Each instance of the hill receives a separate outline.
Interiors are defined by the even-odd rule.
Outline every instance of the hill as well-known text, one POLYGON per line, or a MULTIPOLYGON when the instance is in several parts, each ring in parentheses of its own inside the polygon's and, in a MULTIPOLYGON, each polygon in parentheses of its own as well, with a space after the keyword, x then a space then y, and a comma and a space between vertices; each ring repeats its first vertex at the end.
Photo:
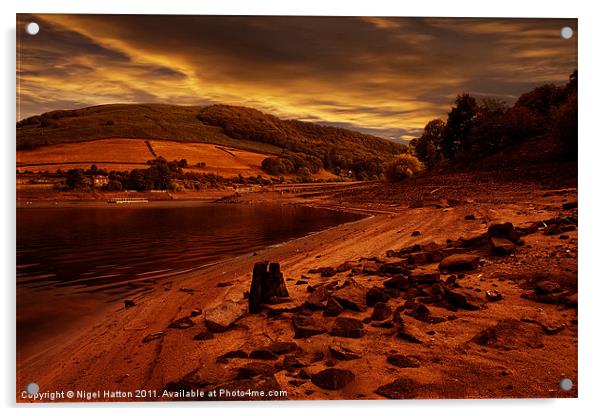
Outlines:
POLYGON ((205 143, 230 147, 273 156, 273 163, 268 162, 262 167, 271 174, 296 173, 305 169, 315 174, 323 168, 338 173, 342 170, 351 170, 353 176, 364 178, 378 176, 382 171, 382 164, 392 156, 405 151, 404 146, 373 136, 340 128, 324 126, 293 120, 285 120, 250 108, 221 105, 214 105, 206 107, 156 104, 111 104, 72 110, 58 110, 27 118, 17 123, 17 149, 22 150, 57 144, 76 143, 109 138, 156 139, 192 143, 205 143))

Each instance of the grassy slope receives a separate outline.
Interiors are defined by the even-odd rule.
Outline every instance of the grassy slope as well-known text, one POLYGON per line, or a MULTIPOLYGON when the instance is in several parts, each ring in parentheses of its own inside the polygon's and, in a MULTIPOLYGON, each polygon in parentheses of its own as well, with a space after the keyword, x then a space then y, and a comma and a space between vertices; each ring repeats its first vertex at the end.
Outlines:
POLYGON ((184 142, 210 143, 263 153, 278 154, 284 149, 313 153, 319 148, 318 154, 332 148, 337 152, 344 153, 352 152, 351 156, 376 156, 389 157, 401 151, 401 146, 380 138, 340 128, 328 127, 291 120, 283 120, 250 108, 219 105, 204 107, 157 104, 112 104, 73 110, 59 110, 28 118, 17 123, 17 148, 22 149, 54 144, 78 142, 104 138, 143 138, 173 140, 184 142))
POLYGON ((248 140, 234 139, 224 134, 221 128, 207 125, 199 121, 196 116, 202 107, 177 106, 157 104, 130 105, 126 104, 112 104, 73 110, 49 112, 41 116, 31 117, 18 123, 17 128, 17 148, 21 149, 55 144, 79 142, 107 138, 148 138, 174 140, 184 142, 211 143, 264 153, 280 153, 281 149, 275 146, 248 140))

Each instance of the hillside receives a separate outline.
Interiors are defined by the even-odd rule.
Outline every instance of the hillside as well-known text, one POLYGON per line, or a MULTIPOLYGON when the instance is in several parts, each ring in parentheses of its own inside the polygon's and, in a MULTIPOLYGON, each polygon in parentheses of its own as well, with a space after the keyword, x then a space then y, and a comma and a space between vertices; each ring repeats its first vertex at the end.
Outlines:
POLYGON ((384 162, 392 156, 404 151, 404 147, 384 139, 340 128, 330 127, 294 120, 283 120, 250 108, 219 105, 204 107, 155 104, 112 104, 72 110, 58 110, 27 118, 17 123, 17 150, 24 150, 59 144, 87 142, 93 140, 113 138, 126 139, 153 139, 192 143, 203 143, 225 146, 273 156, 279 167, 268 171, 272 174, 296 173, 305 168, 312 173, 319 172, 323 168, 338 173, 341 169, 350 170, 356 175, 366 178, 380 174, 384 162))

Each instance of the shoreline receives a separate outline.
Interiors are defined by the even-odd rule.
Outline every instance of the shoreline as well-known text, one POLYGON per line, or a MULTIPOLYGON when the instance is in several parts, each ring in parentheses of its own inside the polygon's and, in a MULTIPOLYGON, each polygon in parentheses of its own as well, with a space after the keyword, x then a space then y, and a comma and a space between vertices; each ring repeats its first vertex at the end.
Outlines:
MULTIPOLYGON (((533 201, 519 201, 515 204, 466 204, 444 209, 395 207, 391 211, 377 210, 369 205, 348 206, 323 198, 274 198, 270 202, 303 204, 309 206, 342 210, 371 209, 373 215, 259 250, 256 256, 246 254, 156 283, 153 291, 133 298, 137 306, 128 309, 113 304, 94 326, 73 334, 43 354, 23 361, 17 371, 17 387, 34 380, 50 390, 66 390, 73 386, 87 390, 114 388, 124 390, 159 389, 195 372, 212 383, 229 380, 238 363, 218 364, 214 359, 229 350, 259 348, 266 340, 290 340, 291 330, 289 321, 274 321, 268 325, 265 314, 243 316, 232 329, 205 341, 192 340, 193 335, 202 330, 204 312, 228 300, 242 301, 250 283, 253 264, 263 259, 280 262, 292 300, 282 307, 299 305, 306 298, 308 285, 317 285, 329 280, 306 272, 312 268, 334 266, 362 258, 382 257, 387 250, 433 241, 443 244, 446 240, 479 235, 493 220, 510 220, 516 225, 549 217, 551 213, 528 207, 533 201), (195 308, 203 312, 189 329, 168 329, 170 323, 189 314, 195 308), (480 218, 487 218, 487 223, 463 221, 467 213, 475 213, 480 218), (160 340, 147 343, 141 341, 147 334, 162 332, 160 340), (304 284, 298 284, 302 275, 309 276, 304 284), (411 233, 420 228, 421 236, 412 237, 411 233)), ((393 373, 386 363, 365 367, 382 359, 376 357, 394 348, 420 358, 424 365, 412 373, 420 383, 431 383, 433 394, 442 393, 449 380, 444 374, 451 371, 467 372, 466 386, 461 390, 450 390, 452 397, 487 397, 488 384, 483 385, 480 394, 477 380, 494 370, 485 353, 459 363, 451 358, 472 334, 505 316, 520 318, 527 309, 543 308, 552 316, 559 316, 555 308, 521 299, 520 292, 512 282, 495 280, 495 285, 504 292, 505 300, 492 305, 484 316, 469 312, 456 312, 457 320, 430 326, 438 333, 423 346, 415 346, 378 335, 371 341, 341 339, 346 346, 362 352, 362 359, 339 363, 339 367, 352 368, 360 379, 341 391, 323 390, 308 382, 299 387, 292 386, 287 372, 274 374, 280 385, 289 391, 289 399, 381 398, 360 374, 374 372, 373 382, 392 379, 393 373), (474 362, 481 366, 481 370, 469 369, 474 362), (426 364, 437 357, 443 362, 426 364)), ((558 353, 566 354, 568 362, 556 369, 567 374, 576 367, 576 351, 571 350, 571 338, 576 339, 576 329, 567 329, 554 337, 562 337, 550 350, 508 352, 515 368, 508 371, 521 376, 515 391, 496 393, 498 397, 549 397, 541 388, 529 391, 526 386, 539 375, 538 386, 551 378, 540 374, 558 353), (536 365, 531 373, 523 374, 519 368, 536 365), (538 363, 531 362, 535 353, 538 363)), ((312 351, 329 342, 329 336, 325 334, 296 341, 304 351, 312 351)), ((488 278, 485 284, 476 272, 466 277, 461 284, 477 288, 492 283, 488 278)), ((558 205, 558 200, 540 199, 537 206, 558 205)), ((537 247, 545 243, 528 236, 527 244, 537 247)), ((361 280, 364 285, 379 280, 368 276, 361 280)), ((425 328, 413 323, 410 328, 423 332, 425 328)), ((480 274, 494 272, 489 265, 480 274)), ((333 279, 342 281, 345 277, 336 275, 333 279)), ((494 384, 504 391, 498 379, 494 384)), ((560 397, 555 391, 550 397, 560 397)), ((341 316, 355 316, 346 312, 341 316)), ((571 398, 575 391, 566 394, 571 398)))

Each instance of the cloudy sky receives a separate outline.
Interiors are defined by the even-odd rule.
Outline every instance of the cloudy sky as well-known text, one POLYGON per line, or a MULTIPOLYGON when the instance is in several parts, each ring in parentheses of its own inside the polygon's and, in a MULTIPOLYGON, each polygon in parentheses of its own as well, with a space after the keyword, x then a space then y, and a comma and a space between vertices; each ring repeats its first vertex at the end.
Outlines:
POLYGON ((417 136, 427 121, 445 116, 457 93, 468 92, 478 97, 489 96, 501 98, 510 104, 522 93, 537 85, 549 82, 564 83, 577 64, 577 37, 567 40, 560 38, 560 28, 567 26, 577 29, 575 19, 469 19, 350 17, 143 16, 125 15, 19 15, 17 25, 17 43, 18 119, 56 109, 68 109, 108 103, 143 103, 158 102, 189 105, 220 103, 250 106, 279 116, 345 127, 397 140, 417 136), (36 36, 25 35, 24 26, 31 20, 40 24, 40 31, 36 36))

